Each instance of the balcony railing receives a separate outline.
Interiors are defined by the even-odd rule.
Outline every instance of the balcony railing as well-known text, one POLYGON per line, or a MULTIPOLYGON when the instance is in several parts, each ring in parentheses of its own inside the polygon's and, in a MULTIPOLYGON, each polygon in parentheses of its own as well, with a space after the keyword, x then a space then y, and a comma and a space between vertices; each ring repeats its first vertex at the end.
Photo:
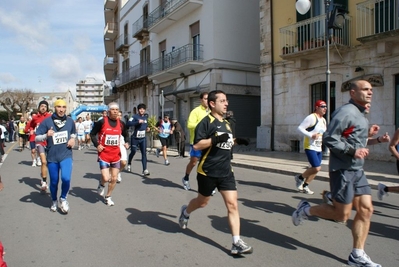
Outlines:
POLYGON ((117 64, 117 57, 114 55, 107 55, 106 57, 105 55, 104 62, 104 68, 109 69, 115 68, 114 67, 114 65, 117 64))
POLYGON ((119 74, 118 79, 120 80, 121 84, 122 85, 135 80, 148 74, 148 63, 140 63, 132 67, 128 70, 119 74))
MULTIPOLYGON (((321 15, 305 20, 301 21, 295 24, 280 28, 280 39, 281 55, 293 54, 299 52, 310 50, 325 46, 325 15, 321 15)), ((330 33, 329 40, 330 44, 334 44, 346 46, 350 46, 351 26, 351 19, 347 14, 345 17, 345 23, 342 29, 333 29, 330 33)))
POLYGON ((199 62, 203 60, 203 45, 199 44, 188 44, 175 50, 155 60, 150 62, 149 75, 155 74, 159 72, 167 70, 184 63, 195 61, 199 62))
POLYGON ((356 17, 356 37, 361 38, 370 36, 394 31, 399 29, 399 5, 397 0, 370 0, 365 2, 357 4, 356 17))
POLYGON ((105 27, 104 30, 104 37, 107 38, 112 38, 116 36, 118 32, 118 23, 108 22, 105 27))
POLYGON ((132 27, 133 35, 131 35, 135 38, 140 39, 139 37, 141 36, 143 32, 148 32, 148 16, 144 17, 145 16, 141 16, 137 21, 133 23, 132 27))
POLYGON ((122 34, 116 39, 115 46, 116 50, 122 52, 128 49, 129 45, 128 40, 128 35, 122 34))

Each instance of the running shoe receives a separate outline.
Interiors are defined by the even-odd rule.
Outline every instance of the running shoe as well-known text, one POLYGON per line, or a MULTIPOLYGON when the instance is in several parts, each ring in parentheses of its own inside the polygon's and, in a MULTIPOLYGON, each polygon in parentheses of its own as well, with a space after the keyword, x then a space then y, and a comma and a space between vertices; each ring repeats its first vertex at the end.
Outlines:
POLYGON ((382 198, 388 196, 388 192, 385 191, 386 186, 384 185, 385 184, 379 183, 377 188, 378 190, 377 195, 379 200, 381 201, 384 199, 382 198))
POLYGON ((303 186, 304 180, 299 179, 299 176, 301 175, 295 175, 294 177, 296 185, 296 188, 300 191, 304 190, 303 189, 303 186))
POLYGON ((127 167, 127 171, 130 172, 131 170, 131 165, 128 165, 127 167))
POLYGON ((61 211, 65 214, 67 214, 69 210, 69 204, 67 200, 62 198, 60 198, 60 207, 61 211))
POLYGON ((233 255, 246 254, 250 254, 253 252, 253 248, 243 241, 244 240, 239 239, 237 242, 232 244, 231 253, 233 255))
POLYGON ((145 176, 151 175, 150 174, 150 173, 147 168, 146 170, 144 170, 142 174, 145 176))
POLYGON ((186 229, 188 224, 189 217, 186 217, 184 214, 185 209, 186 211, 187 205, 183 205, 181 208, 181 213, 179 219, 179 224, 182 229, 186 229))
POLYGON ((216 189, 214 189, 211 194, 211 196, 214 196, 216 193, 216 189))
POLYGON ((190 185, 189 180, 185 180, 184 176, 182 179, 183 187, 185 190, 191 190, 191 189, 190 185))
POLYGON ((309 219, 304 210, 304 209, 310 206, 308 202, 304 200, 303 200, 299 202, 299 203, 296 210, 293 212, 292 217, 292 221, 295 226, 297 226, 303 223, 303 220, 309 219))
POLYGON ((53 201, 52 203, 52 207, 51 205, 50 209, 52 212, 56 212, 57 210, 57 201, 53 201))
POLYGON ((381 265, 373 262, 368 255, 364 252, 364 254, 358 257, 355 257, 352 252, 351 255, 350 253, 348 260, 348 264, 349 266, 364 267, 381 267, 381 265))
POLYGON ((47 187, 47 183, 44 181, 42 181, 41 184, 41 189, 42 191, 46 191, 48 186, 47 187))
POLYGON ((120 183, 122 181, 121 174, 122 173, 118 173, 117 179, 117 183, 120 183))
POLYGON ((112 201, 111 197, 105 197, 105 204, 108 206, 114 206, 114 202, 112 201))
POLYGON ((97 191, 100 196, 104 196, 105 187, 103 186, 99 183, 97 190, 97 191))
POLYGON ((302 192, 306 194, 313 195, 314 193, 314 192, 310 190, 308 186, 307 186, 303 187, 303 188, 302 192))
POLYGON ((36 161, 35 159, 32 163, 32 167, 36 167, 37 166, 36 161))
POLYGON ((329 205, 333 205, 332 199, 331 192, 327 191, 328 190, 323 190, 322 194, 323 202, 329 205))
POLYGON ((166 166, 170 165, 169 161, 167 160, 165 160, 165 164, 166 166))
POLYGON ((37 166, 41 166, 42 165, 40 157, 38 157, 36 161, 37 162, 37 166))

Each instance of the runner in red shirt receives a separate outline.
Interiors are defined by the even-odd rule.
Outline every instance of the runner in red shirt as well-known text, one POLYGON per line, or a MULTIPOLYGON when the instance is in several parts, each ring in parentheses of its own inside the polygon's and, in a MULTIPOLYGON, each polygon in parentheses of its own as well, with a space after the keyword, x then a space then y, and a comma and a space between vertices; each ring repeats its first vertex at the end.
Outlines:
MULTIPOLYGON (((48 186, 47 185, 47 163, 45 151, 46 144, 46 140, 42 142, 37 142, 35 143, 37 152, 39 153, 36 164, 41 167, 41 177, 42 175, 41 189, 42 191, 46 191, 48 186)), ((49 106, 47 101, 44 100, 39 103, 38 110, 38 114, 34 117, 33 117, 29 128, 30 132, 35 132, 38 127, 43 120, 51 116, 51 115, 52 114, 48 113, 49 106)))
POLYGON ((31 114, 31 116, 26 125, 24 130, 25 132, 28 136, 29 143, 31 151, 32 165, 32 167, 36 167, 37 166, 37 162, 36 157, 37 159, 36 150, 35 139, 35 135, 34 131, 30 129, 30 127, 32 120, 37 114, 37 112, 36 111, 32 111, 31 114))
MULTIPOLYGON (((108 106, 108 116, 105 116, 100 120, 96 122, 90 134, 93 144, 97 148, 98 154, 98 160, 102 176, 98 188, 98 193, 103 197, 105 189, 104 184, 109 181, 108 186, 108 191, 105 197, 105 203, 109 206, 115 205, 111 198, 111 194, 116 184, 121 162, 121 152, 120 150, 121 136, 128 136, 126 133, 126 129, 118 118, 119 106, 116 102, 111 102, 108 106)), ((128 144, 128 139, 124 141, 128 144)))

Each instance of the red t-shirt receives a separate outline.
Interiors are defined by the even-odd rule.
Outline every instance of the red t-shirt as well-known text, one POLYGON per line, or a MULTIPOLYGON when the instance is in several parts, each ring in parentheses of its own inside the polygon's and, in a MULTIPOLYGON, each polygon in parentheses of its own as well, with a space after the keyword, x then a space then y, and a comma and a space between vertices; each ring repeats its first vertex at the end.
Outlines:
POLYGON ((100 152, 98 154, 99 159, 105 162, 111 163, 115 163, 120 161, 121 157, 120 146, 121 133, 122 135, 121 125, 118 119, 115 127, 113 127, 109 124, 108 117, 103 117, 103 124, 101 130, 98 134, 98 143, 102 145, 105 148, 100 152))
MULTIPOLYGON (((36 130, 39 126, 42 121, 47 118, 51 116, 51 114, 47 112, 46 112, 42 114, 38 113, 35 117, 33 117, 30 123, 30 125, 29 129, 34 131, 35 133, 36 131, 36 130)), ((41 145, 46 146, 46 141, 42 141, 44 142, 36 142, 36 145, 41 145)))

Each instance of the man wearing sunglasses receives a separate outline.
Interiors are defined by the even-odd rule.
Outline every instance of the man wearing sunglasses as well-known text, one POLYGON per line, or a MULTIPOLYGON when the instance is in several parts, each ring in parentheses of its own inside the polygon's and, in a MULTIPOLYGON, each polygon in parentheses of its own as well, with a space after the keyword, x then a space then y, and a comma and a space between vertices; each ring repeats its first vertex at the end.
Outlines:
POLYGON ((298 127, 298 129, 304 136, 304 149, 311 167, 307 168, 302 174, 295 176, 295 181, 297 189, 301 192, 312 195, 314 192, 310 190, 308 185, 315 177, 321 168, 322 154, 322 136, 326 129, 326 121, 324 117, 327 109, 326 103, 322 100, 318 100, 315 104, 315 108, 313 113, 307 116, 303 121, 298 127))

